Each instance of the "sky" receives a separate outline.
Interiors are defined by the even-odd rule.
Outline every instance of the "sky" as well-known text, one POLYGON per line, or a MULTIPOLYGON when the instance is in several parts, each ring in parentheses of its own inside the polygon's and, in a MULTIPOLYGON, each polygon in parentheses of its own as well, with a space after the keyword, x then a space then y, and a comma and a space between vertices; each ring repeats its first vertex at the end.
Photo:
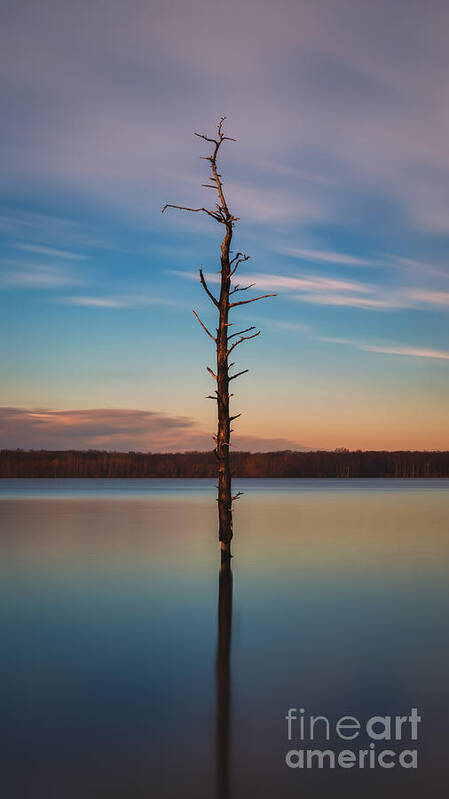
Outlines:
POLYGON ((214 310, 197 281, 202 264, 213 286, 218 274, 220 225, 204 215, 160 210, 166 202, 196 207, 216 201, 206 188, 208 144, 192 134, 197 131, 213 134, 218 117, 226 115, 226 134, 237 139, 222 148, 221 168, 228 204, 236 217, 235 248, 251 255, 240 274, 264 293, 277 292, 277 297, 234 310, 235 324, 260 326, 262 335, 236 349, 238 368, 251 370, 234 383, 233 413, 243 412, 235 424, 234 447, 244 449, 448 449, 449 329, 449 7, 446 2, 406 0, 230 0, 225 4, 211 0, 91 0, 3 0, 0 13, 0 243, 1 355, 0 446, 168 451, 213 448, 215 405, 205 398, 213 386, 205 367, 214 365, 213 345, 195 321, 192 308, 213 327, 214 310))

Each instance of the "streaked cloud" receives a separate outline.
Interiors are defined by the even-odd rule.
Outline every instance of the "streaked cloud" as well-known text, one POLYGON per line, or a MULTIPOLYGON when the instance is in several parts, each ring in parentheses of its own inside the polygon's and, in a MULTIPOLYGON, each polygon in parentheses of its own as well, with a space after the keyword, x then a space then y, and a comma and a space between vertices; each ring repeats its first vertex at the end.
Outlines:
POLYGON ((78 307, 97 308, 109 308, 113 309, 131 307, 129 303, 124 301, 123 299, 103 297, 92 297, 86 296, 80 297, 70 297, 60 298, 58 301, 64 304, 78 307))
POLYGON ((376 264, 371 260, 350 255, 345 253, 322 250, 314 250, 291 247, 283 247, 282 252, 292 257, 307 261, 313 261, 323 263, 329 263, 337 265, 350 266, 369 266, 376 264))
POLYGON ((343 291, 371 293, 375 291, 374 287, 364 283, 347 280, 343 280, 331 277, 320 277, 312 275, 304 275, 290 276, 270 274, 245 273, 245 276, 239 275, 239 282, 244 281, 255 282, 258 288, 284 290, 289 291, 293 290, 314 291, 343 291))
POLYGON ((382 354, 421 358, 426 358, 444 360, 449 360, 449 351, 439 350, 431 348, 393 344, 387 342, 383 343, 372 343, 351 339, 331 337, 319 336, 318 340, 330 343, 343 345, 353 347, 362 351, 382 354))
MULTIPOLYGON (((106 408, 59 410, 42 408, 28 409, 13 407, 0 407, 0 432, 3 448, 50 449, 100 449, 124 451, 131 450, 161 452, 197 450, 210 451, 213 447, 212 434, 201 430, 195 420, 185 416, 176 416, 147 410, 106 408)), ((281 449, 304 449, 291 439, 236 435, 234 440, 235 446, 245 450, 262 451, 281 449)))
POLYGON ((417 302, 436 307, 449 307, 449 292, 444 291, 421 289, 412 289, 407 292, 409 297, 417 302))
MULTIPOLYGON (((121 207, 129 203, 143 181, 160 184, 167 173, 176 174, 184 161, 179 145, 181 131, 195 130, 217 114, 217 94, 233 120, 243 148, 235 157, 242 164, 282 161, 277 174, 288 171, 301 183, 315 175, 304 192, 298 184, 299 205, 311 202, 308 189, 328 189, 331 182, 339 187, 329 208, 325 196, 312 200, 312 213, 338 213, 350 219, 347 192, 377 193, 406 212, 409 223, 425 229, 448 230, 448 125, 444 89, 449 57, 445 37, 449 14, 445 3, 433 3, 431 9, 404 1, 368 3, 297 0, 282 0, 280 6, 248 0, 224 19, 218 4, 199 0, 192 5, 181 1, 153 6, 134 0, 125 7, 114 0, 108 4, 108 25, 105 29, 103 9, 74 4, 61 10, 56 0, 41 4, 38 24, 29 0, 18 13, 16 3, 5 3, 1 36, 3 79, 10 101, 4 120, 5 179, 30 181, 37 186, 45 174, 47 181, 79 188, 92 195, 99 193, 121 207), (227 44, 233 42, 233 57, 229 61, 227 44), (46 97, 40 113, 35 100, 46 97), (400 18, 407 18, 408 25, 397 26, 400 18), (226 72, 221 66, 227 58, 226 72)), ((262 200, 257 214, 276 214, 275 206, 262 200)), ((252 197, 245 207, 257 209, 252 197)))
POLYGON ((284 320, 263 319, 257 322, 257 326, 267 326, 271 329, 277 330, 283 333, 288 333, 295 332, 302 333, 310 331, 310 326, 300 323, 284 320))
POLYGON ((23 261, 18 262, 8 261, 6 268, 3 268, 0 273, 0 288, 31 289, 43 290, 44 289, 53 289, 77 284, 81 282, 79 277, 66 267, 57 265, 53 266, 43 265, 38 263, 34 264, 23 261))
POLYGON ((301 221, 316 221, 324 219, 330 213, 325 211, 324 205, 307 196, 293 195, 290 192, 251 186, 252 185, 229 181, 226 188, 227 196, 236 216, 245 217, 248 221, 261 225, 280 221, 284 222, 292 220, 301 221))
POLYGON ((364 297, 349 295, 335 293, 335 294, 323 292, 324 293, 306 293, 292 297, 292 299, 316 305, 325 305, 329 306, 355 308, 370 310, 395 310, 403 308, 410 307, 410 303, 399 297, 364 297))
MULTIPOLYGON (((303 290, 329 291, 330 290, 353 291, 371 293, 375 291, 375 287, 359 282, 338 279, 331 277, 318 277, 314 275, 279 275, 275 274, 239 272, 233 281, 242 285, 246 283, 256 283, 255 289, 270 289, 282 291, 303 290)), ((191 280, 198 280, 198 274, 173 269, 173 274, 191 280)), ((220 276, 216 273, 206 273, 208 283, 220 283, 220 276)))
POLYGON ((39 245, 25 244, 15 244, 13 248, 26 252, 58 258, 64 260, 73 260, 77 261, 84 260, 88 257, 81 254, 39 245))
MULTIPOLYGON (((269 200, 242 196, 242 205, 260 220, 287 214, 294 221, 302 206, 305 218, 336 214, 350 221, 352 210, 347 194, 379 195, 404 213, 410 226, 447 232, 449 215, 447 138, 449 127, 445 98, 445 82, 449 61, 445 33, 449 21, 446 3, 432 3, 431 9, 404 1, 371 3, 298 0, 282 0, 279 6, 248 0, 224 18, 219 5, 202 0, 151 5, 133 0, 125 6, 113 0, 108 5, 108 26, 104 24, 104 10, 75 3, 61 9, 57 0, 42 2, 37 22, 30 0, 18 5, 6 0, 1 35, 3 83, 9 100, 3 120, 5 177, 9 185, 17 180, 41 186, 43 175, 50 184, 84 191, 123 208, 142 191, 142 183, 159 186, 185 168, 185 151, 180 145, 182 132, 196 129, 217 115, 217 96, 233 120, 242 148, 233 157, 239 165, 270 163, 276 176, 296 177, 298 187, 292 203, 283 201, 288 191, 272 185, 269 200), (325 196, 330 184, 339 188, 331 199, 325 196), (319 198, 309 195, 313 189, 324 189, 319 198), (230 60, 226 43, 233 42, 233 56, 230 60)), ((192 142, 186 158, 197 152, 192 142)))
MULTIPOLYGON (((237 283, 241 285, 255 283, 254 291, 274 291, 290 300, 316 305, 364 309, 368 311, 392 311, 419 307, 421 302, 437 305, 447 305, 447 294, 439 292, 428 292, 400 287, 389 290, 373 284, 324 276, 306 275, 283 275, 259 273, 238 274, 237 283)), ((173 274, 189 280, 198 280, 198 274, 173 269, 173 274)), ((218 273, 206 274, 207 281, 212 285, 221 282, 218 273)))
POLYGON ((292 178, 308 182, 326 186, 335 186, 335 181, 325 175, 303 169, 299 169, 294 167, 271 160, 265 160, 258 164, 259 168, 277 173, 292 178))
POLYGON ((21 243, 33 247, 44 247, 51 250, 51 256, 57 249, 65 252, 64 259, 65 261, 67 251, 73 254, 73 250, 67 250, 68 247, 85 247, 103 250, 113 248, 120 251, 120 247, 110 234, 107 238, 91 220, 78 221, 69 217, 65 217, 57 213, 45 213, 39 210, 29 211, 8 206, 0 208, 0 232, 12 238, 11 246, 16 246, 18 237, 30 240, 21 243))
POLYGON ((409 275, 415 273, 425 276, 432 275, 449 279, 449 272, 441 267, 429 262, 416 259, 388 253, 383 256, 387 259, 387 263, 392 265, 403 271, 404 275, 409 275))
POLYGON ((77 296, 61 297, 57 299, 57 302, 70 306, 103 309, 124 309, 139 308, 154 305, 173 305, 174 301, 160 297, 150 296, 143 294, 122 294, 111 296, 77 296))
MULTIPOLYGON (((285 275, 258 273, 239 274, 235 279, 238 284, 255 283, 254 290, 275 291, 289 299, 311 304, 371 310, 390 311, 405 309, 417 309, 427 305, 435 308, 449 306, 449 292, 397 285, 390 289, 377 285, 325 276, 305 275, 285 275), (302 292, 297 294, 291 292, 302 292)), ((198 280, 198 274, 173 269, 173 274, 189 280, 198 280)), ((221 281, 217 273, 206 274, 208 283, 217 284, 221 281)))

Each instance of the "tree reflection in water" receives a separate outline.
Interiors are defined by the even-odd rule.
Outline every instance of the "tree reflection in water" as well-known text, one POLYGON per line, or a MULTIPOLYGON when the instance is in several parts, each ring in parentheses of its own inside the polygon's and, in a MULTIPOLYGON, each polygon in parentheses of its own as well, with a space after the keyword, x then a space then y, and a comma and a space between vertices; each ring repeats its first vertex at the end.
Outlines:
POLYGON ((231 748, 230 743, 231 721, 231 665, 230 661, 231 649, 232 614, 233 577, 229 558, 222 562, 219 575, 218 610, 217 625, 218 629, 217 642, 216 679, 216 790, 217 799, 230 799, 231 748))

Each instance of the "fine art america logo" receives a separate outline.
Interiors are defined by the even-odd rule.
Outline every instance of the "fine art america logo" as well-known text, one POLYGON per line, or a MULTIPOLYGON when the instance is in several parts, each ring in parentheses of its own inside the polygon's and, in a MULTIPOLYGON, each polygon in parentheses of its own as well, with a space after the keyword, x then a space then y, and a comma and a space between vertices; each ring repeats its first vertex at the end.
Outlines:
POLYGON ((328 768, 349 768, 372 769, 378 767, 389 769, 397 766, 408 769, 416 769, 418 765, 418 755, 417 748, 403 748, 418 740, 418 724, 422 721, 417 708, 412 708, 408 716, 373 716, 362 722, 352 715, 344 715, 335 722, 330 722, 326 716, 306 716, 304 708, 290 708, 285 718, 287 725, 287 737, 290 746, 296 746, 286 751, 285 762, 288 767, 293 769, 328 768), (361 737, 358 744, 366 741, 364 748, 343 748, 343 742, 355 741, 361 737), (324 748, 315 748, 318 744, 324 748))

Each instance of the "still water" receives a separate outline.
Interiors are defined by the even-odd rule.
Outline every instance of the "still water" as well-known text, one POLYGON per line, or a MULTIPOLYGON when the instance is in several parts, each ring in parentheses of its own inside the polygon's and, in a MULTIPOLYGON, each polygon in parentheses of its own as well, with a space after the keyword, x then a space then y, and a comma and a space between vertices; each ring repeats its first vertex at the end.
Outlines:
POLYGON ((236 506, 233 573, 221 578, 218 615, 219 571, 214 480, 101 480, 0 480, 0 579, 2 799, 215 799, 278 799, 339 797, 434 798, 447 796, 448 683, 449 539, 449 480, 238 480, 235 487, 245 492, 236 506), (287 740, 287 709, 336 721, 347 714, 363 723, 372 716, 408 716, 415 706, 421 717, 418 740, 410 741, 409 725, 404 727, 404 741, 376 741, 375 751, 417 749, 418 768, 288 768, 284 760, 289 749, 368 749, 370 738, 343 741, 317 724, 315 740, 287 740))

